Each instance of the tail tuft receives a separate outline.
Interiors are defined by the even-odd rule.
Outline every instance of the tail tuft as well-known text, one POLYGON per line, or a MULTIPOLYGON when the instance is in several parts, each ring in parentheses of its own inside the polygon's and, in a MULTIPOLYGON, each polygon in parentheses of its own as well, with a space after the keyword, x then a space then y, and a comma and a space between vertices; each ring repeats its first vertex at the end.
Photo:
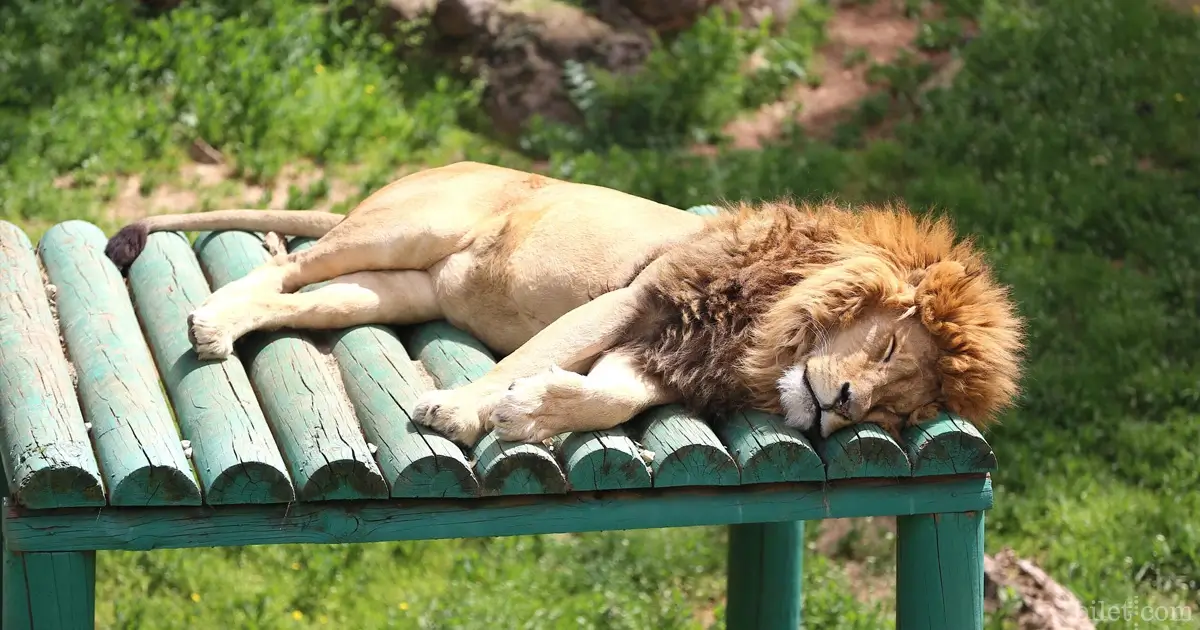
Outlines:
POLYGON ((124 276, 129 267, 144 249, 147 243, 149 231, 146 225, 140 221, 129 224, 117 232, 108 242, 105 249, 105 255, 116 265, 124 276))

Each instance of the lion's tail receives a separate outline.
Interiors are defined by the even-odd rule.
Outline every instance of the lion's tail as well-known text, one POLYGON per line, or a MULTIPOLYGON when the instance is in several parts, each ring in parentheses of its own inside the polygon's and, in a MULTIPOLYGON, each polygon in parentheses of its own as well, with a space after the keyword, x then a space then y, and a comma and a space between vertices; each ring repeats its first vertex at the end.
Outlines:
POLYGON ((318 238, 324 235, 344 219, 345 215, 320 211, 278 210, 243 210, 239 209, 195 213, 162 215, 147 217, 125 226, 108 241, 105 253, 123 273, 141 253, 145 247, 150 233, 161 231, 239 230, 263 232, 275 232, 285 235, 318 238))

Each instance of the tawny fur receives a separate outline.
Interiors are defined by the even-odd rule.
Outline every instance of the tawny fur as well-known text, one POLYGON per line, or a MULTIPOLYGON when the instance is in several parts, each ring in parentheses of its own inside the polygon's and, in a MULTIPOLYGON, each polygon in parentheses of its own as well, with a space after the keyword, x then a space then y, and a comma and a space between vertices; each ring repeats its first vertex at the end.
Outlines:
POLYGON ((679 400, 713 415, 746 406, 779 413, 785 389, 793 408, 820 409, 819 418, 788 422, 803 429, 819 420, 823 435, 854 422, 876 422, 891 429, 930 418, 936 404, 983 426, 1010 405, 1017 392, 1022 329, 1013 306, 969 242, 956 244, 948 221, 920 219, 898 207, 845 210, 832 204, 739 206, 707 219, 625 193, 484 164, 465 162, 410 174, 370 195, 344 217, 322 212, 226 211, 152 217, 126 227, 111 239, 107 254, 123 270, 135 263, 151 232, 163 230, 248 230, 320 237, 313 248, 280 256, 216 291, 188 319, 193 344, 201 359, 221 359, 233 352, 235 339, 251 331, 275 328, 340 328, 367 323, 410 324, 442 318, 476 336, 504 358, 489 373, 462 388, 426 392, 414 411, 414 418, 469 446, 493 426, 502 439, 538 441, 556 432, 605 429, 652 405, 679 400), (585 374, 585 380, 565 375, 555 366, 585 374), (299 289, 317 282, 327 286, 298 294, 299 289))
POLYGON ((640 302, 642 315, 629 326, 623 347, 679 393, 694 410, 719 415, 747 406, 781 413, 777 383, 784 370, 814 348, 819 340, 873 307, 890 307, 904 312, 914 307, 941 352, 936 363, 942 406, 983 427, 1011 405, 1018 390, 1023 327, 1005 288, 997 283, 969 240, 956 244, 949 220, 920 218, 900 207, 865 207, 852 211, 831 203, 795 205, 770 203, 756 206, 741 203, 708 223, 702 235, 665 255, 661 271, 640 302))

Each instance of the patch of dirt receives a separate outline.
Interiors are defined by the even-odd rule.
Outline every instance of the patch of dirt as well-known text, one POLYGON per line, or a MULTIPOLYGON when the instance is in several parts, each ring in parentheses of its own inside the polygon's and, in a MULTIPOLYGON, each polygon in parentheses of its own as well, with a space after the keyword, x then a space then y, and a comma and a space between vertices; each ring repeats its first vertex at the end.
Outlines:
MULTIPOLYGON (((115 192, 111 199, 104 202, 104 217, 120 225, 153 214, 179 213, 218 209, 230 209, 260 207, 268 194, 269 200, 264 207, 271 209, 288 209, 290 191, 293 186, 303 193, 325 178, 328 184, 328 191, 311 209, 328 210, 359 195, 361 189, 343 178, 328 176, 321 167, 308 163, 287 164, 268 185, 252 183, 234 176, 232 167, 225 164, 206 164, 192 162, 182 165, 172 177, 150 179, 144 174, 100 178, 99 185, 113 184, 115 192)), ((62 176, 54 182, 56 187, 68 188, 76 184, 71 176, 62 176)))
POLYGON ((895 594, 894 545, 896 529, 896 522, 894 517, 870 517, 862 518, 822 519, 813 551, 836 560, 848 576, 852 592, 859 601, 868 604, 884 604, 890 606, 895 594))
MULTIPOLYGON (((716 622, 716 608, 719 602, 715 601, 711 601, 695 610, 692 616, 693 620, 702 628, 708 629, 713 627, 716 622)), ((720 603, 723 603, 723 598, 720 603)))
MULTIPOLYGON (((872 63, 885 64, 893 62, 905 51, 941 69, 951 60, 947 53, 932 54, 918 49, 914 43, 920 28, 922 16, 907 17, 902 0, 874 0, 868 3, 842 0, 826 25, 827 42, 818 49, 816 65, 822 77, 819 86, 798 85, 781 101, 764 106, 752 114, 735 119, 725 129, 735 148, 755 149, 779 135, 790 118, 794 120, 812 137, 829 138, 838 123, 849 117, 861 101, 884 88, 868 84, 867 72, 872 63), (853 56, 859 57, 852 64, 846 61, 853 56)), ((930 5, 923 17, 929 19, 938 16, 937 5, 930 5)), ((942 80, 953 79, 942 75, 942 80)), ((881 126, 888 127, 886 120, 881 126)))
POLYGON ((1189 12, 1196 16, 1200 16, 1200 0, 1162 0, 1169 8, 1183 12, 1189 12))

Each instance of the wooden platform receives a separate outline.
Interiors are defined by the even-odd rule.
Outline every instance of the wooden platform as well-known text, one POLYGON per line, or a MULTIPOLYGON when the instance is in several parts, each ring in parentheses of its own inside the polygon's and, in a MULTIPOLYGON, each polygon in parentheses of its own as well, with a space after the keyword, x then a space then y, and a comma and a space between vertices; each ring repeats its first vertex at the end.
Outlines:
MULTIPOLYGON (((0 221, 0 457, 7 486, 2 515, 3 594, 0 609, 3 629, 88 628, 94 622, 94 551, 289 543, 342 543, 730 524, 728 627, 794 629, 800 621, 803 521, 835 517, 897 515, 897 628, 981 629, 982 621, 983 512, 993 506, 990 474, 997 466, 991 447, 969 423, 947 416, 903 434, 902 445, 874 426, 850 427, 815 445, 776 416, 749 412, 708 424, 672 406, 656 408, 618 429, 560 436, 547 445, 505 443, 488 434, 470 452, 410 420, 417 396, 429 387, 460 387, 488 371, 496 359, 477 340, 441 321, 411 327, 365 326, 330 332, 251 333, 224 361, 198 361, 187 338, 187 315, 215 289, 242 276, 268 258, 260 235, 245 232, 203 233, 193 243, 178 233, 155 233, 125 280, 103 253, 107 237, 93 224, 72 220, 50 228, 35 248, 17 227, 0 221)), ((312 244, 299 238, 288 245, 294 250, 312 244)))
POLYGON ((284 503, 303 501, 466 497, 689 486, 731 486, 772 482, 806 482, 869 477, 893 478, 991 471, 996 457, 970 424, 951 417, 908 431, 905 448, 874 426, 850 427, 816 446, 772 415, 740 414, 712 427, 672 406, 658 408, 614 430, 560 436, 550 446, 504 443, 489 434, 469 453, 410 419, 416 397, 428 387, 457 387, 485 373, 496 360, 481 343, 443 321, 402 329, 362 326, 332 333, 283 331, 249 335, 225 361, 199 362, 187 341, 186 317, 213 290, 240 277, 268 258, 259 235, 239 232, 200 235, 192 247, 180 233, 156 233, 130 271, 128 285, 102 253, 107 237, 95 225, 72 220, 50 228, 35 251, 22 231, 0 222, 1 293, 0 311, 0 438, 10 489, 19 504, 31 508, 101 506, 173 506, 284 503))

